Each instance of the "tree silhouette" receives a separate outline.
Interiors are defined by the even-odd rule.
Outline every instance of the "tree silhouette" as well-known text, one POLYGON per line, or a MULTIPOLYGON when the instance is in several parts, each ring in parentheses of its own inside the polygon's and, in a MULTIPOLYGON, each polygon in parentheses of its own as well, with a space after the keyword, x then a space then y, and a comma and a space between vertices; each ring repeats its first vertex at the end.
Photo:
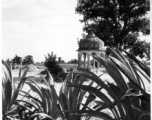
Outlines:
POLYGON ((13 65, 14 64, 18 64, 17 65, 21 64, 22 58, 16 55, 15 56, 12 60, 13 65))
POLYGON ((63 69, 59 66, 56 55, 54 53, 53 55, 53 51, 50 55, 49 52, 47 56, 45 56, 45 60, 44 64, 47 68, 48 70, 55 79, 55 81, 59 82, 60 80, 60 76, 58 76, 59 73, 63 73, 63 69))
POLYGON ((23 65, 33 64, 34 63, 33 58, 33 56, 29 55, 27 55, 23 60, 23 65))
POLYGON ((58 57, 58 63, 61 63, 62 61, 61 57, 58 57))
POLYGON ((76 9, 76 13, 83 15, 83 19, 79 21, 85 24, 83 30, 86 31, 92 29, 93 31, 96 35, 98 37, 105 42, 105 45, 118 48, 120 50, 125 49, 129 49, 134 52, 136 51, 133 49, 137 49, 137 53, 135 53, 136 55, 141 54, 140 49, 138 54, 138 51, 139 47, 137 46, 139 33, 143 33, 141 34, 146 35, 150 34, 150 22, 149 18, 145 17, 145 16, 148 12, 150 9, 150 1, 148 0, 78 0, 78 3, 76 9))

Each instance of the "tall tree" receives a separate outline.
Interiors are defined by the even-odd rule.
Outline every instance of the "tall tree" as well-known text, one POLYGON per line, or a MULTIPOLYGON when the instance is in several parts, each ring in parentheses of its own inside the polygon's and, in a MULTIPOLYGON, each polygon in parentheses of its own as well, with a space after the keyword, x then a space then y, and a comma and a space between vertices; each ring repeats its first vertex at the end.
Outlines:
POLYGON ((134 52, 133 48, 134 49, 138 49, 137 45, 138 43, 138 39, 139 33, 140 31, 143 35, 147 35, 150 34, 150 19, 144 16, 150 11, 150 1, 148 0, 78 0, 78 3, 76 9, 76 13, 83 15, 83 19, 79 21, 85 23, 84 27, 84 31, 88 31, 91 28, 96 35, 97 36, 106 43, 105 44, 105 45, 118 48, 120 50, 125 49, 129 49, 134 52))
POLYGON ((33 64, 34 63, 33 58, 33 56, 29 55, 28 55, 23 59, 23 63, 24 65, 33 64))

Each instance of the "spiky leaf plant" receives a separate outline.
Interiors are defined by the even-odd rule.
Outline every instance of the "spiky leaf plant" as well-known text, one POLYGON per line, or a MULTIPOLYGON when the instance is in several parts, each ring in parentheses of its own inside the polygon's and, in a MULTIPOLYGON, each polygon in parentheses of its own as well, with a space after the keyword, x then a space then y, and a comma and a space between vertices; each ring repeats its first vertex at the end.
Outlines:
POLYGON ((59 98, 62 106, 62 112, 65 113, 64 116, 67 119, 71 119, 78 120, 83 117, 87 120, 91 117, 97 117, 101 119, 108 120, 150 120, 150 95, 145 88, 145 84, 147 81, 150 85, 150 69, 135 58, 132 54, 125 52, 127 54, 123 55, 119 50, 110 48, 114 56, 104 57, 93 56, 96 60, 100 62, 105 68, 108 74, 112 79, 113 82, 104 79, 89 71, 85 71, 77 73, 70 72, 63 84, 61 89, 59 98), (95 105, 93 108, 88 105, 93 102, 95 105), (91 80, 87 85, 86 80, 87 79, 91 80))
POLYGON ((3 89, 2 90, 3 114, 3 118, 4 120, 9 119, 13 119, 28 120, 26 119, 32 120, 36 118, 36 119, 45 120, 43 119, 53 120, 57 118, 60 114, 59 110, 60 108, 61 107, 57 104, 58 102, 58 97, 54 88, 54 82, 52 76, 51 76, 48 71, 49 78, 48 79, 50 80, 46 80, 42 75, 38 75, 41 77, 40 81, 35 81, 32 76, 26 77, 26 76, 28 69, 22 73, 21 69, 20 67, 19 75, 17 83, 14 83, 13 80, 10 68, 9 67, 3 60, 2 63, 2 85, 3 89))

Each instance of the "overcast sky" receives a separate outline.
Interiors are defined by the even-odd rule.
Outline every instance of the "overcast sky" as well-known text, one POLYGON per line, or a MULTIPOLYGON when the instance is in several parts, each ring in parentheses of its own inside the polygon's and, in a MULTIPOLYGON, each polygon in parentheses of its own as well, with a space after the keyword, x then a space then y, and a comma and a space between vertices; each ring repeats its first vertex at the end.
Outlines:
MULTIPOLYGON (((77 54, 76 50, 78 49, 77 38, 81 38, 83 24, 78 21, 83 17, 75 13, 75 8, 77 4, 77 0, 2 0, 2 53, 2 57, 5 61, 8 58, 12 59, 16 55, 23 57, 27 55, 32 55, 34 59, 34 62, 40 62, 45 60, 44 54, 46 55, 52 51, 60 57, 67 62, 72 59, 77 59, 77 54)), ((143 37, 142 39, 150 40, 150 37, 145 38, 143 37)))
POLYGON ((62 57, 63 60, 68 61, 72 59, 77 58, 77 54, 76 50, 78 49, 77 38, 81 38, 83 24, 80 23, 81 16, 75 13, 75 8, 77 4, 77 0, 3 0, 2 3, 2 59, 12 58, 16 55, 23 57, 27 55, 33 55, 35 62, 40 62, 45 60, 44 55, 53 51, 58 57, 62 57))

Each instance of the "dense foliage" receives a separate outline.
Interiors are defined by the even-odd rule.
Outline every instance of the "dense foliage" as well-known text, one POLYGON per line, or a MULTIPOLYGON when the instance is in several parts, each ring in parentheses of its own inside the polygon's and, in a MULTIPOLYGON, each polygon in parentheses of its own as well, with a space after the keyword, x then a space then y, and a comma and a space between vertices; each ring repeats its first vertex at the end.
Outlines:
POLYGON ((11 119, 20 120, 56 120, 59 118, 63 120, 80 120, 83 116, 83 119, 88 120, 92 117, 96 117, 101 119, 110 120, 150 120, 151 117, 150 112, 150 95, 146 86, 146 82, 150 85, 150 68, 142 63, 131 54, 124 51, 125 52, 125 56, 116 49, 108 48, 113 52, 113 56, 106 57, 102 56, 103 57, 92 56, 103 65, 106 69, 106 73, 102 73, 102 75, 98 76, 92 72, 88 71, 71 72, 67 75, 66 79, 63 83, 60 91, 56 93, 55 86, 54 79, 48 71, 48 77, 46 80, 43 75, 39 74, 40 79, 30 76, 26 78, 27 69, 23 74, 20 67, 18 82, 16 83, 13 82, 13 78, 9 66, 2 60, 2 87, 3 87, 2 91, 3 113, 3 120, 13 120, 11 119), (104 74, 108 74, 111 78, 111 80, 104 78, 104 74))
POLYGON ((29 55, 28 55, 24 57, 22 65, 23 64, 24 65, 33 64, 34 63, 33 56, 29 55))
POLYGON ((18 65, 21 64, 22 60, 22 58, 17 55, 15 55, 15 56, 12 60, 13 65, 16 64, 18 65))
POLYGON ((138 37, 140 32, 144 35, 149 35, 150 33, 150 19, 145 16, 150 10, 150 0, 78 0, 77 6, 76 9, 76 13, 83 15, 83 19, 80 21, 86 24, 84 26, 84 31, 89 31, 87 30, 92 29, 95 34, 102 40, 104 41, 106 46, 116 47, 116 48, 120 50, 125 49, 129 49, 136 55, 143 55, 143 50, 141 50, 140 46, 136 45, 138 44, 138 37))
POLYGON ((61 77, 63 76, 60 76, 59 75, 60 72, 60 75, 63 74, 63 69, 59 66, 56 55, 52 54, 54 53, 52 51, 51 56, 48 52, 48 56, 45 56, 45 60, 44 64, 47 68, 49 72, 50 72, 53 77, 54 78, 55 78, 56 83, 57 81, 60 82, 63 80, 61 79, 65 79, 61 77))

